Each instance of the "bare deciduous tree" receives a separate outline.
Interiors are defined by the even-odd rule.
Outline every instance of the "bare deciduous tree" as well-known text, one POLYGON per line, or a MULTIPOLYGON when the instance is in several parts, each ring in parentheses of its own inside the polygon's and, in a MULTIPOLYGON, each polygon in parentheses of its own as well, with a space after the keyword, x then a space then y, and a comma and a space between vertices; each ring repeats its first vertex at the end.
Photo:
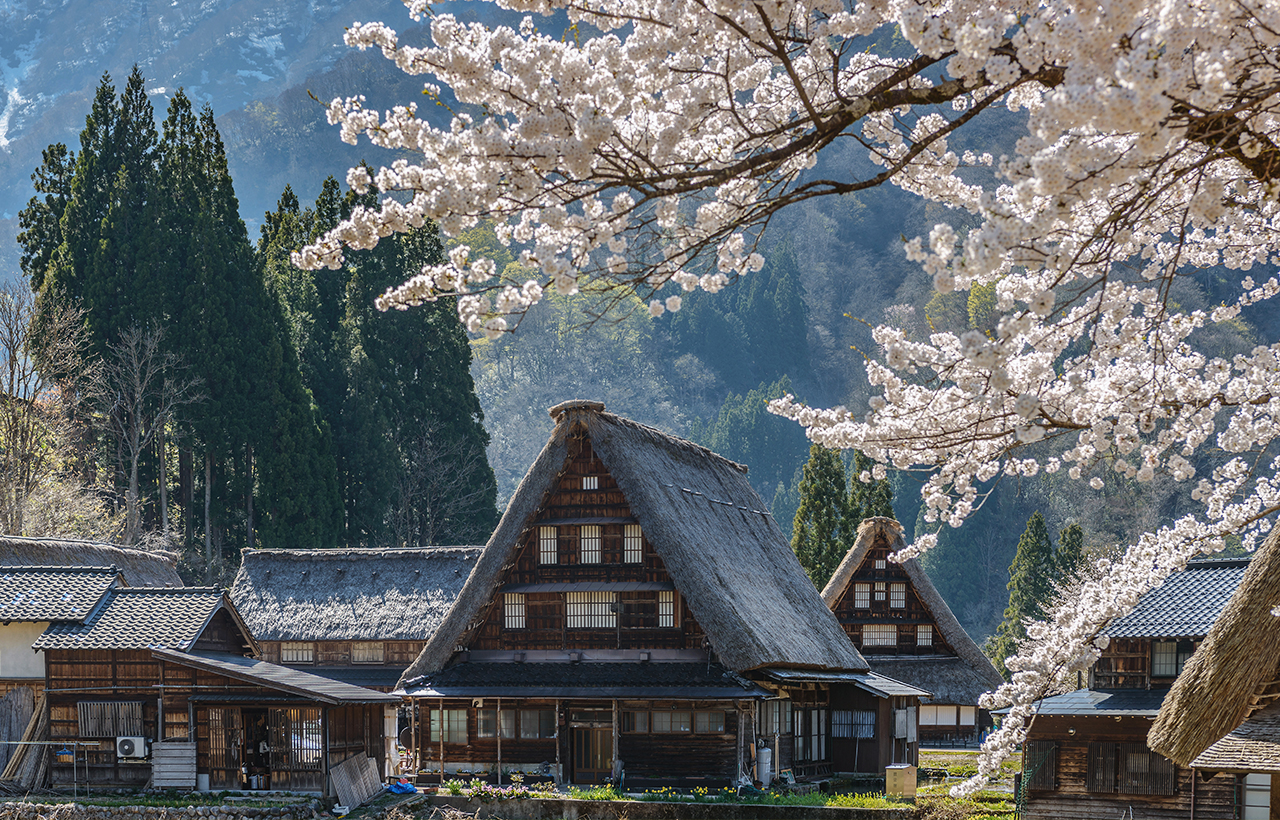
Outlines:
POLYGON ((390 511, 392 530, 396 545, 423 546, 442 544, 484 543, 490 533, 468 528, 463 522, 474 520, 477 507, 492 502, 487 499, 482 481, 477 480, 480 472, 488 467, 483 451, 469 446, 466 440, 446 441, 432 426, 408 436, 399 445, 403 465, 396 480, 396 498, 390 511))
POLYGON ((121 471, 127 473, 125 526, 121 541, 128 546, 137 543, 141 534, 141 497, 139 483, 139 464, 145 450, 164 429, 178 407, 203 400, 199 378, 187 375, 185 366, 176 354, 164 352, 162 348, 164 330, 154 325, 146 329, 133 325, 122 334, 118 343, 112 345, 93 386, 94 402, 100 412, 98 423, 114 439, 121 471))

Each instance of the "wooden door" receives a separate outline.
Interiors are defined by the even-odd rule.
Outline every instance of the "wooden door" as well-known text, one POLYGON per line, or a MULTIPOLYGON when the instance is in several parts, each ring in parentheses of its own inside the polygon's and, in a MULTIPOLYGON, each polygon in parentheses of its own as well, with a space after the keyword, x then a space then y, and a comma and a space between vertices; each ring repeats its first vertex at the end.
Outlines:
POLYGON ((209 752, 210 786, 215 789, 241 789, 241 767, 243 756, 243 731, 240 707, 227 707, 209 706, 208 713, 210 747, 209 752))
POLYGON ((323 734, 320 709, 312 706, 268 709, 268 723, 270 739, 271 788, 299 791, 322 791, 324 776, 322 764, 323 734))
POLYGON ((613 735, 611 727, 597 727, 574 727, 572 731, 573 781, 579 784, 597 784, 606 782, 612 775, 613 761, 612 757, 613 735))

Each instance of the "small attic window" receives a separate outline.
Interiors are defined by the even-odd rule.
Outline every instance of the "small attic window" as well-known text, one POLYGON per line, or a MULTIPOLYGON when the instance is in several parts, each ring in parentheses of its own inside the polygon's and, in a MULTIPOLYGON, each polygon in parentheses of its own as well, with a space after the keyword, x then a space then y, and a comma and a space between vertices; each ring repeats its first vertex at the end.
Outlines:
POLYGON ((871 588, 869 583, 855 583, 854 588, 854 608, 870 608, 870 596, 871 588))
POLYGON ((541 526, 539 530, 539 564, 558 564, 558 545, 557 528, 553 526, 541 526))
POLYGON ((580 533, 580 564, 597 564, 601 562, 601 527, 597 525, 582 525, 580 533))
POLYGON ((352 663, 359 664, 384 664, 385 652, 384 643, 380 641, 355 641, 352 645, 352 663))
POLYGON ((917 646, 933 646, 933 630, 931 625, 923 624, 917 626, 917 646))
POLYGON ((598 476, 582 476, 582 490, 594 490, 599 489, 598 476))
POLYGON ((886 584, 882 582, 877 582, 875 585, 875 601, 884 601, 886 598, 885 587, 886 589, 886 584))
POLYGON ((629 524, 624 526, 624 563, 641 563, 643 558, 643 543, 641 526, 637 524, 629 524))
POLYGON ((886 569, 886 559, 876 559, 874 563, 874 568, 877 570, 882 570, 886 569))
POLYGON ((314 642, 294 642, 286 641, 281 643, 281 663, 287 664, 291 663, 306 664, 314 663, 314 642))
POLYGON ((890 585, 890 608, 905 608, 906 604, 906 585, 903 583, 895 583, 890 585))

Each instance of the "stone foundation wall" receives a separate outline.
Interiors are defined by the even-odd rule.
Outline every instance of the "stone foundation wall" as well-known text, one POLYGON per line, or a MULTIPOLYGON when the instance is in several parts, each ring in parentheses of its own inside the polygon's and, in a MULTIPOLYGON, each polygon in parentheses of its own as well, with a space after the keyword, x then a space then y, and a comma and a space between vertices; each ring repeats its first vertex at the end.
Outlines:
POLYGON ((0 820, 308 820, 318 815, 322 807, 320 802, 314 800, 296 805, 271 807, 254 807, 230 805, 171 807, 131 806, 99 806, 74 803, 48 804, 21 802, 0 803, 0 820))
POLYGON ((604 801, 546 798, 500 801, 485 803, 475 799, 458 796, 436 796, 427 798, 432 806, 447 806, 479 817, 506 820, 911 820, 915 815, 914 807, 888 809, 677 802, 623 801, 604 801))

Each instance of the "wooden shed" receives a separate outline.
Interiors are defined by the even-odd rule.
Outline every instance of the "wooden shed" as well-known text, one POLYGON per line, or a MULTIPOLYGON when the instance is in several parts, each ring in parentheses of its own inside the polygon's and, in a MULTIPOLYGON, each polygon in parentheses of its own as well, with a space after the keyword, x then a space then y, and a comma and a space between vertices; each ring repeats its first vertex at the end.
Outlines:
MULTIPOLYGON (((814 589, 762 501, 745 478, 745 468, 692 443, 604 411, 599 402, 573 401, 551 408, 556 430, 524 478, 452 610, 399 683, 414 705, 417 766, 428 773, 488 773, 518 770, 580 784, 622 779, 630 785, 669 783, 721 785, 752 777, 767 747, 771 773, 787 768, 802 776, 832 772, 833 739, 857 732, 892 733, 892 707, 912 708, 923 693, 873 674, 814 589)), ((883 765, 878 747, 866 750, 872 765, 883 765)))

